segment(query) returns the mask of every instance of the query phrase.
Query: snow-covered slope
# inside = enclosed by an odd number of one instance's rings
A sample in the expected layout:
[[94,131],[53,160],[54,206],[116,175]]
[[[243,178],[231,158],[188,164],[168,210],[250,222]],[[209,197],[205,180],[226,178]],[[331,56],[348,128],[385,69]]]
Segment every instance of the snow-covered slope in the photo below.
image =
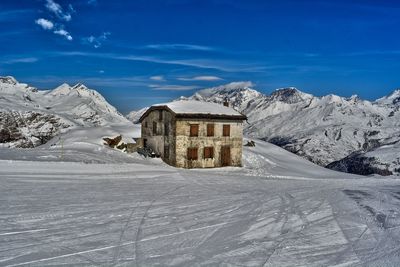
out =
[[[248,116],[248,122],[245,126],[245,134],[266,140],[304,157],[320,165],[325,166],[333,162],[338,161],[357,151],[360,155],[367,152],[370,158],[375,152],[376,148],[400,141],[400,101],[400,90],[395,91],[390,95],[373,102],[363,100],[356,96],[348,98],[332,95],[317,97],[300,91],[293,87],[278,89],[270,95],[265,95],[251,88],[251,82],[238,82],[199,91],[190,97],[179,98],[220,103],[228,101],[232,107]],[[395,158],[388,160],[388,157],[377,157],[376,162],[379,162],[381,168],[387,169],[392,172],[396,172],[400,166],[398,162],[400,155],[395,153]],[[356,169],[351,171],[357,173]]]
[[113,124],[130,123],[126,119],[96,91],[88,88],[82,84],[78,84],[71,86],[67,84],[63,84],[53,90],[39,90],[26,84],[18,82],[15,78],[9,76],[7,77],[0,77],[0,143],[6,146],[17,147],[32,147],[43,144],[53,137],[72,128],[81,127],[104,126]]
[[[140,158],[119,152],[120,157],[107,151],[117,151],[104,147],[96,153],[88,153],[80,149],[66,153],[64,160],[42,146],[31,149],[8,149],[26,157],[26,151],[35,151],[23,161],[7,155],[5,160],[0,160],[0,260],[0,266],[291,266],[399,266],[400,213],[399,180],[388,178],[374,179],[341,173],[319,167],[297,156],[266,142],[256,140],[256,147],[244,147],[244,168],[179,169],[166,165],[159,159]],[[95,137],[94,126],[76,136],[78,142]],[[30,156],[37,156],[42,149],[40,161]],[[94,164],[103,160],[109,164]]]

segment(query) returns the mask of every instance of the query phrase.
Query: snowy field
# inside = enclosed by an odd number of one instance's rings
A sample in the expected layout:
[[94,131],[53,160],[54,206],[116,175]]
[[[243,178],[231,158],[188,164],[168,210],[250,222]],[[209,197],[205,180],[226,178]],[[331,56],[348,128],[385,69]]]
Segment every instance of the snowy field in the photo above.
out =
[[139,156],[129,156],[96,144],[66,147],[62,152],[56,145],[28,150],[0,149],[0,247],[0,266],[397,266],[400,261],[400,179],[390,178],[353,176],[324,169],[270,144],[257,141],[256,148],[244,148],[244,168],[227,168],[200,170],[175,169],[164,164],[158,159],[144,159]]

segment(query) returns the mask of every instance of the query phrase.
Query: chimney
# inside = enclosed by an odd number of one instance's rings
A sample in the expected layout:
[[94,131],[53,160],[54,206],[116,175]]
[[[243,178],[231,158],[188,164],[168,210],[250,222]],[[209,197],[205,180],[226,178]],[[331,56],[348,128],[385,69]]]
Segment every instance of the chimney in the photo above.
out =
[[223,104],[225,107],[229,107],[229,102],[228,101],[224,101]]

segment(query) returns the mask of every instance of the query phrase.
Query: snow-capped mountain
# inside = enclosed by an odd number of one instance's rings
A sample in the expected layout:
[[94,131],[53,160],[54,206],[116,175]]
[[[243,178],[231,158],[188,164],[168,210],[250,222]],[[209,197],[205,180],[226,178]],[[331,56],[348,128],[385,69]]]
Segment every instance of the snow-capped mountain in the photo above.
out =
[[39,90],[24,83],[20,83],[13,77],[8,76],[6,77],[0,77],[0,142],[11,147],[33,147],[45,143],[54,136],[74,127],[85,127],[100,126],[129,122],[125,118],[96,91],[88,88],[82,84],[78,84],[71,86],[67,84],[63,84],[53,90]]
[[139,123],[139,120],[141,116],[145,113],[148,108],[149,107],[145,107],[145,108],[140,109],[136,111],[133,111],[129,112],[126,116],[127,119],[135,124]]
[[[351,155],[357,152],[358,157],[369,157],[368,164],[391,172],[399,172],[400,162],[400,147],[393,144],[398,144],[400,140],[400,90],[395,91],[390,95],[373,102],[363,100],[356,96],[346,98],[335,95],[330,95],[318,97],[302,92],[295,88],[281,88],[269,95],[265,95],[251,88],[251,82],[238,82],[199,91],[190,97],[179,98],[220,103],[228,101],[232,107],[248,116],[248,122],[245,126],[245,135],[264,139],[323,166],[334,167],[331,163],[342,160],[341,167],[345,164],[343,160],[350,163]],[[383,156],[383,152],[378,149],[391,144],[390,152],[394,157]],[[341,170],[349,171],[357,173],[358,170],[342,168]],[[368,173],[377,173],[373,170]]]

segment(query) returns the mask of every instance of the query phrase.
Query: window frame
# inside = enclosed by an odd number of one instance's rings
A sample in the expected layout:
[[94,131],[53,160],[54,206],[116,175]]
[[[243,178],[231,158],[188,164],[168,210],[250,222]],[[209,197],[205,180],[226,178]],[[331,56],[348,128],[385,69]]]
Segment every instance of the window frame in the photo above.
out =
[[169,136],[169,124],[168,123],[164,123],[164,136]]
[[223,124],[222,135],[224,137],[230,137],[230,129],[231,127],[230,126],[232,125],[228,124]]
[[158,131],[157,127],[158,128],[157,126],[157,122],[155,121],[153,121],[153,125],[152,129],[153,127],[152,131],[153,135],[157,135],[157,129]]
[[191,160],[192,161],[197,160],[199,159],[198,152],[198,148],[196,147],[188,147],[187,150],[187,160]]
[[207,137],[211,137],[215,136],[215,125],[214,123],[210,123],[208,124],[207,125]]
[[[189,129],[189,137],[198,137],[199,135],[199,124],[190,124]],[[197,127],[196,134],[193,134],[192,132],[192,128],[193,126],[196,130]]]
[[[210,147],[204,147],[203,152],[203,158],[206,159],[213,159],[214,157],[214,147],[212,146],[208,146]],[[206,152],[208,149],[208,154],[210,155],[206,155]]]

